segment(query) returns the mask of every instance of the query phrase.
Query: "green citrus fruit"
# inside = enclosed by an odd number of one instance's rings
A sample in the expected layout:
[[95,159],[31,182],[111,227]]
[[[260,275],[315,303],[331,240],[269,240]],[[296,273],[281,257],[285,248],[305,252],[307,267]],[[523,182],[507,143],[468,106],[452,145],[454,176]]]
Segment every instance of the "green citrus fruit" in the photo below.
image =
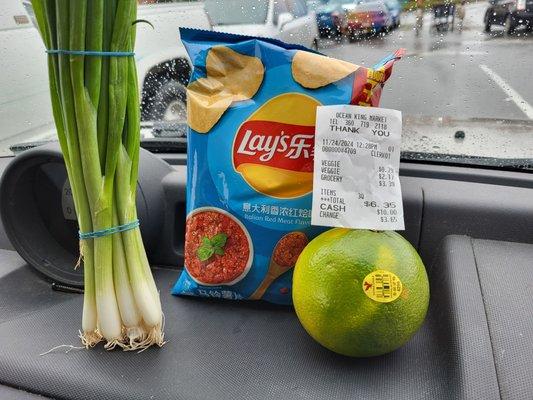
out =
[[337,228],[323,233],[310,242],[299,257],[295,267],[293,279],[293,301],[298,318],[307,332],[317,341],[328,349],[347,356],[362,357],[377,356],[393,351],[407,342],[420,327],[424,320],[429,302],[429,285],[425,268],[415,249],[398,233],[391,231],[352,230]]

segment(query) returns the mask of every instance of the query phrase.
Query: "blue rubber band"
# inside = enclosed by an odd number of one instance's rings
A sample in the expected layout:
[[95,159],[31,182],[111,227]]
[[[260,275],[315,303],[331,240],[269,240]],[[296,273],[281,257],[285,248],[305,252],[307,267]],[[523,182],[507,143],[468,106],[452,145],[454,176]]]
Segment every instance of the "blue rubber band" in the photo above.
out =
[[70,50],[53,49],[45,51],[49,54],[69,55],[92,56],[98,56],[119,57],[127,57],[136,55],[134,52],[108,51],[100,51],[78,50]]
[[135,228],[140,225],[139,221],[138,219],[122,225],[91,232],[79,232],[79,238],[82,240],[92,238],[97,238],[107,236],[113,234],[130,230]]

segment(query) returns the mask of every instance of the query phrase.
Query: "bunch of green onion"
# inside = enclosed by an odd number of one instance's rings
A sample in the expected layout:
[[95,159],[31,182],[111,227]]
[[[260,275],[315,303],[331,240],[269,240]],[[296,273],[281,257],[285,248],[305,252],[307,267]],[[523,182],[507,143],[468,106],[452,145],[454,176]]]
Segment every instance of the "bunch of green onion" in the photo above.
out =
[[[137,219],[135,200],[138,172],[140,137],[140,114],[136,67],[133,57],[92,55],[48,54],[48,65],[52,107],[59,140],[72,190],[80,231],[93,232],[128,223]],[[151,273],[140,232],[139,227],[119,233],[80,241],[80,252],[84,267],[84,298],[81,337],[83,343],[88,349],[104,339],[107,350],[119,346],[126,350],[144,349],[154,344],[163,345],[163,317],[159,295]],[[47,49],[103,52],[132,52],[134,47],[137,0],[32,0],[37,25]]]

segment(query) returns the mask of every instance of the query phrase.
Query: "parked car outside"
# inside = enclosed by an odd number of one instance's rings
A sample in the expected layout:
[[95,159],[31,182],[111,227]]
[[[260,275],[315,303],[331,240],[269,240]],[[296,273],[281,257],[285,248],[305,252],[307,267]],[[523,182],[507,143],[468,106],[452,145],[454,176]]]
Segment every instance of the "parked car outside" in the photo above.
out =
[[135,50],[141,93],[142,119],[148,121],[186,121],[186,93],[185,88],[188,82],[191,70],[189,59],[179,38],[178,27],[193,27],[201,29],[210,30],[211,26],[204,9],[203,3],[194,1],[188,2],[153,0],[148,4],[139,2],[138,11],[138,19],[149,21],[151,25],[144,23],[137,24],[137,34]]
[[484,17],[485,32],[490,32],[493,25],[502,25],[505,29],[505,33],[512,34],[518,26],[523,26],[529,31],[533,30],[533,0],[489,0],[490,5],[487,10]]
[[208,16],[214,30],[221,32],[235,33],[245,35],[274,38],[290,43],[299,44],[310,48],[317,49],[318,27],[314,11],[309,10],[304,0],[260,0],[256,1],[242,0],[230,0],[222,2],[218,0],[206,0],[204,4]]
[[390,30],[393,24],[391,14],[383,1],[353,1],[343,5],[346,15],[346,34],[350,40],[354,40],[363,35],[382,33]]
[[345,14],[341,2],[334,0],[324,0],[326,1],[308,2],[308,7],[311,5],[315,11],[320,37],[337,37],[337,38],[341,37],[344,31],[345,23]]

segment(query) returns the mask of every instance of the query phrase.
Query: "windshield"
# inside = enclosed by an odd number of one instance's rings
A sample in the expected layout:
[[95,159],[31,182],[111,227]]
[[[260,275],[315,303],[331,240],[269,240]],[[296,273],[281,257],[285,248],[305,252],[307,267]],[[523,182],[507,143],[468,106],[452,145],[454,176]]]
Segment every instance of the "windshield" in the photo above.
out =
[[253,24],[264,24],[267,18],[269,0],[260,0],[256,1],[244,0],[225,0],[222,7],[220,1],[214,0],[205,0],[205,9],[211,21],[215,25],[230,25]]
[[[137,36],[135,51],[141,106],[142,145],[152,150],[183,152],[186,148],[186,119],[187,103],[186,88],[191,72],[191,64],[177,34],[178,27],[188,27],[254,36],[265,36],[316,49],[325,55],[360,65],[371,66],[399,48],[406,48],[406,56],[394,66],[394,72],[383,90],[380,106],[400,110],[403,116],[402,158],[417,161],[436,161],[500,166],[533,164],[533,81],[530,77],[533,51],[533,2],[529,0],[513,3],[507,8],[488,1],[445,3],[433,0],[385,1],[351,0],[208,0],[204,2],[167,0],[139,0],[138,19],[150,22],[136,24]],[[50,101],[45,49],[34,25],[34,15],[30,0],[5,2],[0,13],[0,155],[11,155],[14,151],[57,139]]]

